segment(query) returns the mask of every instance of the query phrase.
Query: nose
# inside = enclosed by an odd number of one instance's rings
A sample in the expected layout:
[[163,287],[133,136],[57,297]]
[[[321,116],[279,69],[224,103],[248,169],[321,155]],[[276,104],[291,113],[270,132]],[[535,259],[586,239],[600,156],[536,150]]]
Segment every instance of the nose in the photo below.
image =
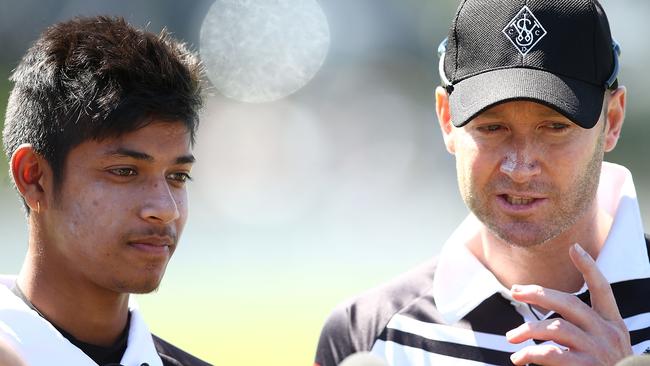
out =
[[510,150],[506,153],[501,163],[500,170],[501,172],[517,183],[526,183],[541,172],[540,165],[538,159],[538,153],[534,145],[529,141],[522,141],[514,144]]
[[152,223],[165,224],[172,222],[180,217],[179,209],[175,198],[168,184],[163,181],[157,181],[151,183],[147,189],[142,193],[146,198],[140,212],[141,218]]

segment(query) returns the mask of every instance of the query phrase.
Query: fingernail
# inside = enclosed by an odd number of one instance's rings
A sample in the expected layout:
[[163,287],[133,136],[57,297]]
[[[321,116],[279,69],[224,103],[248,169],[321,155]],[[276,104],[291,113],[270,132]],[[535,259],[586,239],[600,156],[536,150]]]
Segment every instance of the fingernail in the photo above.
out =
[[523,288],[521,285],[514,284],[511,288],[511,292],[521,292]]
[[585,250],[577,243],[574,244],[574,249],[576,250],[578,254],[582,256],[586,256],[587,254]]
[[520,352],[517,352],[512,354],[511,353],[510,358],[512,363],[517,364],[517,363],[521,357],[520,354]]

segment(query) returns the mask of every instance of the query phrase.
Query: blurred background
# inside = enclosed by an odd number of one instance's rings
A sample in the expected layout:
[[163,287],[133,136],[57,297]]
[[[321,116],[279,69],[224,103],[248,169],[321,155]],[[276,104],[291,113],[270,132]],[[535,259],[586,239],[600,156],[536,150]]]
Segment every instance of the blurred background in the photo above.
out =
[[[322,67],[305,87],[286,97],[268,103],[252,104],[226,98],[214,87],[203,114],[195,155],[198,159],[190,189],[191,217],[159,292],[138,297],[152,331],[207,361],[220,365],[311,365],[321,325],[333,307],[345,298],[384,281],[436,254],[444,241],[467,212],[457,193],[453,158],[445,151],[435,118],[432,95],[438,81],[436,47],[445,36],[458,3],[454,0],[331,0],[319,2],[329,27],[329,45]],[[0,115],[4,115],[10,85],[8,77],[28,47],[47,25],[78,15],[110,14],[123,16],[134,25],[156,32],[164,27],[199,51],[201,26],[213,0],[182,1],[0,0]],[[650,134],[650,74],[647,69],[650,2],[643,0],[604,0],[614,34],[623,47],[621,82],[629,88],[628,115],[619,145],[606,159],[626,165],[634,174],[646,230],[650,231],[650,172],[648,138]],[[10,187],[5,156],[0,157],[0,273],[17,273],[26,249],[26,224],[18,199]]]

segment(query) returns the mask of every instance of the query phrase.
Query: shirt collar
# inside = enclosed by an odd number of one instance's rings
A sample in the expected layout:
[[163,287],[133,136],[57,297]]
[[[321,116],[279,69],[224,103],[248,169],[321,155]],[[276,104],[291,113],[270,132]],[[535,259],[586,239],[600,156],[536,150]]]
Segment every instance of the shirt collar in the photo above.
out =
[[[603,162],[597,197],[598,205],[615,218],[610,231],[596,262],[597,266],[610,283],[650,277],[650,267],[638,202],[631,174],[626,168],[619,165]],[[493,294],[498,293],[511,300],[509,292],[496,278],[469,250],[466,245],[470,240],[475,239],[484,225],[471,213],[453,233],[442,248],[433,281],[433,296],[438,310],[447,323],[454,324]],[[586,291],[585,285],[578,293]]]
[[[58,360],[60,364],[96,366],[94,362],[79,349],[72,344],[53,326],[29,307],[10,290],[17,277],[0,275],[0,337],[8,339],[30,366],[52,365],[52,360]],[[145,364],[153,366],[162,366],[162,362],[155,348],[151,334],[133,296],[129,297],[129,310],[131,314],[127,347],[120,364],[130,366]]]

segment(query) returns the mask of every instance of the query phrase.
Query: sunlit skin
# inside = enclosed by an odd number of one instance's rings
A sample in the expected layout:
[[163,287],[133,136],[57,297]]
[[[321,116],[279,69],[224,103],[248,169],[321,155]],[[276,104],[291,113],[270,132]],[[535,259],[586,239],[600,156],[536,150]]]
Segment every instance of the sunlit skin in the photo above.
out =
[[[617,309],[610,287],[591,258],[596,258],[605,241],[612,223],[612,217],[599,207],[595,197],[604,153],[614,149],[620,135],[625,113],[625,89],[621,87],[607,96],[604,111],[595,127],[588,129],[581,128],[553,109],[539,103],[521,100],[507,102],[491,107],[460,128],[453,127],[446,91],[440,87],[436,91],[437,113],[446,148],[456,159],[460,193],[469,208],[483,224],[477,236],[468,243],[468,249],[508,288],[512,288],[512,296],[517,300],[529,303],[542,311],[552,310],[564,315],[559,325],[550,321],[527,323],[508,333],[508,339],[515,344],[531,339],[552,340],[566,347],[546,346],[527,346],[510,358],[517,365],[532,363],[548,365],[610,365],[631,353],[628,333]],[[593,307],[584,306],[572,293],[579,290],[586,281],[590,289]],[[580,255],[580,247],[588,254]]]
[[12,347],[4,341],[5,340],[0,339],[0,366],[25,366],[24,362]]
[[458,152],[456,156],[459,187],[464,200],[472,212],[500,239],[515,246],[529,247],[541,244],[556,237],[567,230],[585,214],[595,216],[590,211],[594,211],[593,200],[597,188],[603,154],[602,128],[582,129],[557,112],[540,104],[524,101],[517,101],[495,106],[482,113],[467,125],[456,131],[454,145]]
[[[603,153],[614,148],[620,134],[624,113],[625,90],[622,88],[608,98],[607,125],[603,114],[595,127],[588,129],[581,128],[553,109],[532,101],[512,101],[497,105],[485,111],[461,128],[452,126],[447,96],[443,88],[437,90],[437,111],[446,147],[456,158],[460,194],[474,214],[484,223],[480,236],[470,244],[470,249],[497,277],[507,288],[516,283],[534,283],[564,291],[577,291],[582,284],[581,276],[571,263],[568,254],[568,247],[577,242],[595,257],[605,240],[612,219],[597,206],[595,199]],[[563,253],[563,255],[547,255],[550,253]]]
[[54,190],[51,168],[29,145],[22,145],[12,156],[12,171],[18,188],[31,210],[28,253],[17,282],[32,303],[50,320],[80,340],[97,345],[110,345],[117,339],[126,325],[129,293],[147,293],[156,289],[174,252],[188,215],[186,185],[194,159],[191,153],[190,135],[183,123],[154,122],[117,138],[84,142],[71,150],[65,161],[64,175],[58,190]]

